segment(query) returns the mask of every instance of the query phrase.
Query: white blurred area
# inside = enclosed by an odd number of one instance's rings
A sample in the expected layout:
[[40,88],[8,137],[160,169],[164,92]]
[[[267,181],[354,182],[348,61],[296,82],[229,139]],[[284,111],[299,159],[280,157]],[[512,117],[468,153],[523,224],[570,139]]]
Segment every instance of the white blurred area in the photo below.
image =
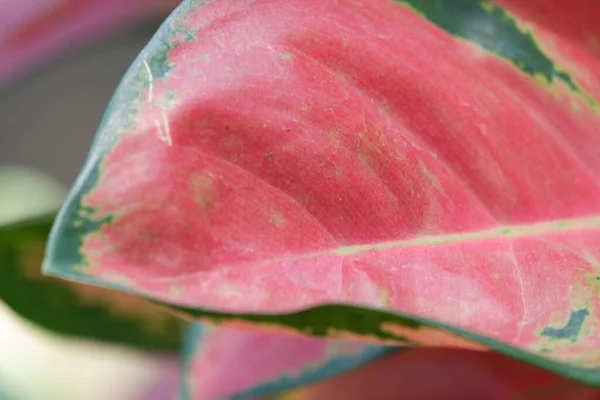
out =
[[30,168],[20,166],[4,165],[0,165],[0,226],[9,224],[25,219],[37,216],[45,215],[56,211],[61,204],[66,194],[66,188],[55,179],[45,174],[40,173]]
[[[10,400],[140,400],[141,393],[163,379],[168,365],[163,358],[100,343],[68,339],[41,329],[16,315],[13,311],[0,302],[0,393]],[[0,166],[0,225],[18,221],[25,217],[45,214],[54,210],[61,204],[66,190],[56,181],[33,170],[9,166]]]
[[162,380],[165,373],[164,360],[158,357],[103,344],[69,340],[41,330],[16,315],[0,302],[0,390],[7,400],[145,400],[140,398],[145,389]]
[[[89,146],[111,94],[130,63],[152,34],[156,26],[151,26],[146,29],[130,31],[90,46],[85,50],[53,62],[27,79],[0,90],[0,166],[23,165],[32,167],[48,176],[39,176],[31,170],[0,169],[0,224],[34,212],[41,214],[50,210],[62,201],[65,187],[71,184],[82,165]],[[103,344],[79,340],[73,341],[40,329],[17,316],[0,301],[0,400],[173,400],[162,396],[158,399],[142,396],[148,389],[162,380],[172,369],[173,363],[157,356]]]

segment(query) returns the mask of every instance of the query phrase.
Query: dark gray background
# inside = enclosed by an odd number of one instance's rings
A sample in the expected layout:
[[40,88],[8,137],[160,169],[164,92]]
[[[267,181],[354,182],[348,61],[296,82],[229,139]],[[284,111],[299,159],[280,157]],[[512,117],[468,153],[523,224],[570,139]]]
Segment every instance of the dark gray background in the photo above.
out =
[[33,73],[16,81],[0,90],[0,164],[19,164],[36,168],[49,174],[68,186],[72,183],[82,165],[94,134],[110,98],[123,74],[158,26],[158,22],[144,22],[136,26],[100,39],[59,56],[41,66]]

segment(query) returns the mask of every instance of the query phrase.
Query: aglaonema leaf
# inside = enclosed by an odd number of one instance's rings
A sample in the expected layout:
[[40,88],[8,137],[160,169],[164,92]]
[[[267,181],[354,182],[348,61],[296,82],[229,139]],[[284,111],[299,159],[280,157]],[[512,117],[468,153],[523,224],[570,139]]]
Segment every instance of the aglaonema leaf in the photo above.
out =
[[58,207],[63,199],[63,190],[50,180],[32,171],[20,168],[4,167],[0,169],[0,266],[0,300],[21,316],[55,333],[154,350],[176,350],[182,341],[183,322],[139,297],[95,287],[74,284],[53,278],[41,276],[41,269],[45,245]]
[[[600,243],[600,62],[578,36],[562,34],[559,15],[554,13],[556,24],[541,24],[496,3],[466,0],[396,1],[222,1],[186,1],[165,23],[128,71],[109,107],[84,168],[56,222],[45,262],[45,273],[151,297],[182,316],[224,324],[385,343],[491,348],[591,384],[600,385],[599,321]],[[573,1],[567,7],[598,11],[597,3]]]
[[318,382],[357,368],[395,350],[391,347],[364,344],[355,341],[331,340],[287,334],[280,334],[231,328],[224,328],[199,324],[190,324],[186,339],[184,355],[184,398],[193,400],[206,399],[228,399],[235,400],[265,398]]

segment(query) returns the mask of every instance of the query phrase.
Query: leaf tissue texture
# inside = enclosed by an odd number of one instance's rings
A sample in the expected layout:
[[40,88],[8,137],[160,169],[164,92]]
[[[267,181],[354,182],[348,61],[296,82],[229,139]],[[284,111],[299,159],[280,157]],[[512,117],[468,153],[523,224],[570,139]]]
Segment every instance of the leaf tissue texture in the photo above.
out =
[[[526,18],[536,10],[480,1],[298,0],[242,1],[185,1],[171,16],[132,65],[111,102],[81,174],[55,224],[45,263],[45,273],[137,293],[177,307],[233,314],[282,314],[334,303],[365,307],[360,317],[379,322],[375,315],[414,315],[556,361],[583,368],[600,367],[600,320],[600,61],[588,44],[598,38],[597,29],[575,34],[555,9],[553,25]],[[326,320],[361,338],[410,338],[413,343],[442,344],[431,330],[412,330],[400,323],[350,329],[356,321],[336,314],[351,307],[322,307],[318,318],[297,322],[307,329]],[[598,11],[597,2],[573,1],[563,6],[569,10]],[[584,379],[600,384],[595,373]]]

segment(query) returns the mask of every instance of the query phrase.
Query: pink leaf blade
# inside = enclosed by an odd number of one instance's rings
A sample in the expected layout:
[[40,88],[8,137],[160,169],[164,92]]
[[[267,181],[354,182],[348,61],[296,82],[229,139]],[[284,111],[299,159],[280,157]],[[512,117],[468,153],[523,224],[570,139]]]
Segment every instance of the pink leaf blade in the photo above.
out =
[[[431,2],[448,13],[413,2],[313,0],[310,5],[297,1],[184,3],[135,62],[112,102],[81,176],[56,226],[45,270],[59,276],[91,280],[151,297],[189,316],[242,314],[270,316],[338,302],[389,312],[390,319],[416,314],[434,328],[427,330],[411,329],[408,322],[364,325],[337,321],[333,312],[328,323],[351,336],[417,344],[470,346],[470,341],[446,341],[444,332],[453,332],[507,353],[516,349],[539,356],[536,362],[582,377],[597,366],[598,284],[600,221],[600,121],[595,90],[560,57],[562,51],[519,28],[520,18],[497,6],[485,7],[475,2]],[[573,61],[594,76],[600,74],[598,60],[584,57]],[[282,323],[305,333],[322,321]],[[336,335],[323,329],[318,335]]]

